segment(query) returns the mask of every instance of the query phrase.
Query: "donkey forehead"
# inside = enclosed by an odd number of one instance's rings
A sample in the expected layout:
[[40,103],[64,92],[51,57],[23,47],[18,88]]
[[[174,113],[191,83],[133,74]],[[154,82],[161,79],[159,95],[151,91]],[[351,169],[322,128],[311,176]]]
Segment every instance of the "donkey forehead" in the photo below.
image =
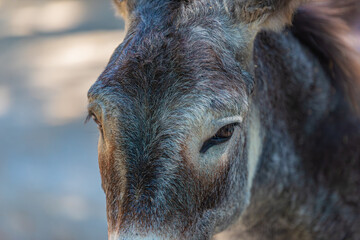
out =
[[[111,111],[124,116],[124,112],[129,117],[121,118],[122,122],[132,121],[146,113],[146,118],[159,123],[158,119],[166,119],[167,124],[171,124],[169,116],[176,121],[180,121],[184,124],[186,119],[190,119],[189,124],[195,119],[201,121],[205,118],[227,117],[238,114],[247,107],[247,91],[252,81],[251,77],[243,68],[237,58],[238,50],[236,46],[229,43],[227,34],[222,34],[224,29],[218,20],[208,26],[203,24],[169,23],[166,27],[162,26],[151,27],[147,22],[141,22],[130,27],[129,32],[123,43],[116,49],[107,67],[89,92],[90,102],[96,99],[105,102],[107,107],[111,106]],[[231,30],[229,34],[235,34]]]
[[111,95],[117,95],[132,101],[154,105],[173,103],[186,99],[211,102],[214,107],[216,102],[233,104],[232,98],[237,100],[246,98],[246,91],[252,80],[242,68],[236,58],[236,54],[234,50],[218,43],[219,39],[212,42],[200,26],[191,31],[170,29],[161,32],[151,31],[146,33],[140,32],[129,34],[125,40],[115,51],[107,67],[94,85],[89,91],[90,100],[100,96]]

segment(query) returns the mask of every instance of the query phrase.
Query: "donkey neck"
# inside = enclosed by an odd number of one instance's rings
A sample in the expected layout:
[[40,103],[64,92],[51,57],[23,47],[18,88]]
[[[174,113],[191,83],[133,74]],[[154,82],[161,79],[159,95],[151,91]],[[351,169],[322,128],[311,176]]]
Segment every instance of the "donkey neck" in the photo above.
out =
[[[309,49],[301,44],[288,30],[282,34],[270,33],[262,33],[258,36],[254,53],[256,88],[253,100],[254,104],[253,108],[259,110],[263,138],[262,147],[252,188],[252,195],[249,206],[242,218],[241,231],[237,236],[259,235],[262,240],[266,235],[271,239],[341,239],[356,231],[351,226],[357,218],[358,203],[351,207],[347,204],[351,189],[346,187],[338,186],[331,182],[338,172],[349,168],[345,163],[337,164],[337,159],[343,157],[356,160],[352,162],[353,169],[360,169],[356,161],[360,155],[356,147],[342,142],[341,137],[329,149],[327,135],[328,129],[319,129],[323,126],[331,126],[331,116],[342,114],[343,118],[337,119],[338,123],[331,131],[338,131],[329,136],[337,136],[348,131],[343,126],[349,126],[357,133],[346,135],[349,141],[359,142],[359,121],[352,116],[341,92],[331,85],[328,75],[320,62]],[[345,185],[354,186],[351,182],[358,178],[356,173],[350,170],[346,173],[349,177],[337,176],[335,183],[341,182]],[[333,230],[329,230],[328,223],[335,223]],[[329,161],[330,166],[326,166],[324,171],[323,161]],[[324,148],[317,147],[317,142],[322,142]],[[320,155],[318,151],[328,151]],[[337,170],[325,170],[333,167]]]
[[290,187],[301,185],[305,180],[299,180],[305,170],[301,159],[301,155],[297,150],[299,142],[307,140],[317,128],[320,121],[336,108],[337,103],[332,93],[333,89],[326,73],[317,59],[309,49],[301,44],[288,30],[281,34],[266,32],[260,33],[255,43],[254,54],[254,73],[256,85],[253,101],[253,108],[259,110],[262,129],[263,142],[262,153],[257,167],[258,171],[269,170],[273,167],[277,174],[271,173],[273,179],[276,174],[284,182],[280,186],[285,187],[286,183]]

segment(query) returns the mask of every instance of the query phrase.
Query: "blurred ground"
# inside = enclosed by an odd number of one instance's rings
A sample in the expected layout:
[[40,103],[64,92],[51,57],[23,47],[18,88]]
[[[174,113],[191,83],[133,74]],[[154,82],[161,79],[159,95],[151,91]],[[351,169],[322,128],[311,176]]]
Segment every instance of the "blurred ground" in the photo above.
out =
[[[97,161],[97,130],[93,123],[83,124],[86,114],[86,92],[104,68],[112,52],[124,36],[124,23],[115,17],[109,0],[104,1],[94,0],[0,0],[0,240],[67,240],[80,239],[95,240],[107,238],[107,231],[105,211],[105,198],[100,186],[100,178]],[[358,38],[353,39],[358,42]]]
[[86,114],[86,92],[104,68],[112,52],[123,38],[123,21],[114,17],[111,1],[83,0],[70,1],[40,0],[17,1],[13,0],[0,0],[0,188],[0,240],[38,240],[107,239],[107,231],[105,208],[105,198],[100,186],[100,178],[97,161],[97,128],[91,124],[83,125]]

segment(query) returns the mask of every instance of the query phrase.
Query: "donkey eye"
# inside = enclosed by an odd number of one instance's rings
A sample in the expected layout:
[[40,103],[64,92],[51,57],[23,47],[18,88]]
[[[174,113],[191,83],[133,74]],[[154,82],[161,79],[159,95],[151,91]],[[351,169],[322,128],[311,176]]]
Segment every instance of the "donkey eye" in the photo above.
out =
[[101,126],[101,123],[100,122],[95,115],[92,115],[92,118],[95,123],[100,126]]
[[238,123],[234,123],[225,126],[218,130],[218,132],[212,137],[206,141],[204,143],[200,151],[200,153],[204,153],[210,148],[215,145],[218,145],[228,141],[232,136],[234,132],[235,127],[237,124]]
[[98,119],[94,113],[90,112],[89,113],[86,119],[86,121],[87,123],[90,119],[91,117],[96,124],[97,124],[100,129],[102,128],[102,124],[101,123]]

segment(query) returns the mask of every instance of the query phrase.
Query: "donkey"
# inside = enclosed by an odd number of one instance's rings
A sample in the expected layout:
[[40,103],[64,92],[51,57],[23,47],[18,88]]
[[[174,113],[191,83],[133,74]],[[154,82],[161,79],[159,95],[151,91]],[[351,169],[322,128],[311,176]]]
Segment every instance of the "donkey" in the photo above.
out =
[[359,57],[343,38],[349,29],[342,17],[356,5],[356,0],[331,1],[307,3],[297,0],[119,0],[114,2],[118,11],[126,20],[127,34],[122,44],[116,49],[103,73],[88,92],[89,114],[98,125],[100,132],[98,147],[98,156],[102,185],[106,198],[109,240],[138,239],[213,239],[219,236],[223,239],[245,239],[298,240],[321,239],[331,240],[360,239],[360,120],[358,112],[360,68]]

